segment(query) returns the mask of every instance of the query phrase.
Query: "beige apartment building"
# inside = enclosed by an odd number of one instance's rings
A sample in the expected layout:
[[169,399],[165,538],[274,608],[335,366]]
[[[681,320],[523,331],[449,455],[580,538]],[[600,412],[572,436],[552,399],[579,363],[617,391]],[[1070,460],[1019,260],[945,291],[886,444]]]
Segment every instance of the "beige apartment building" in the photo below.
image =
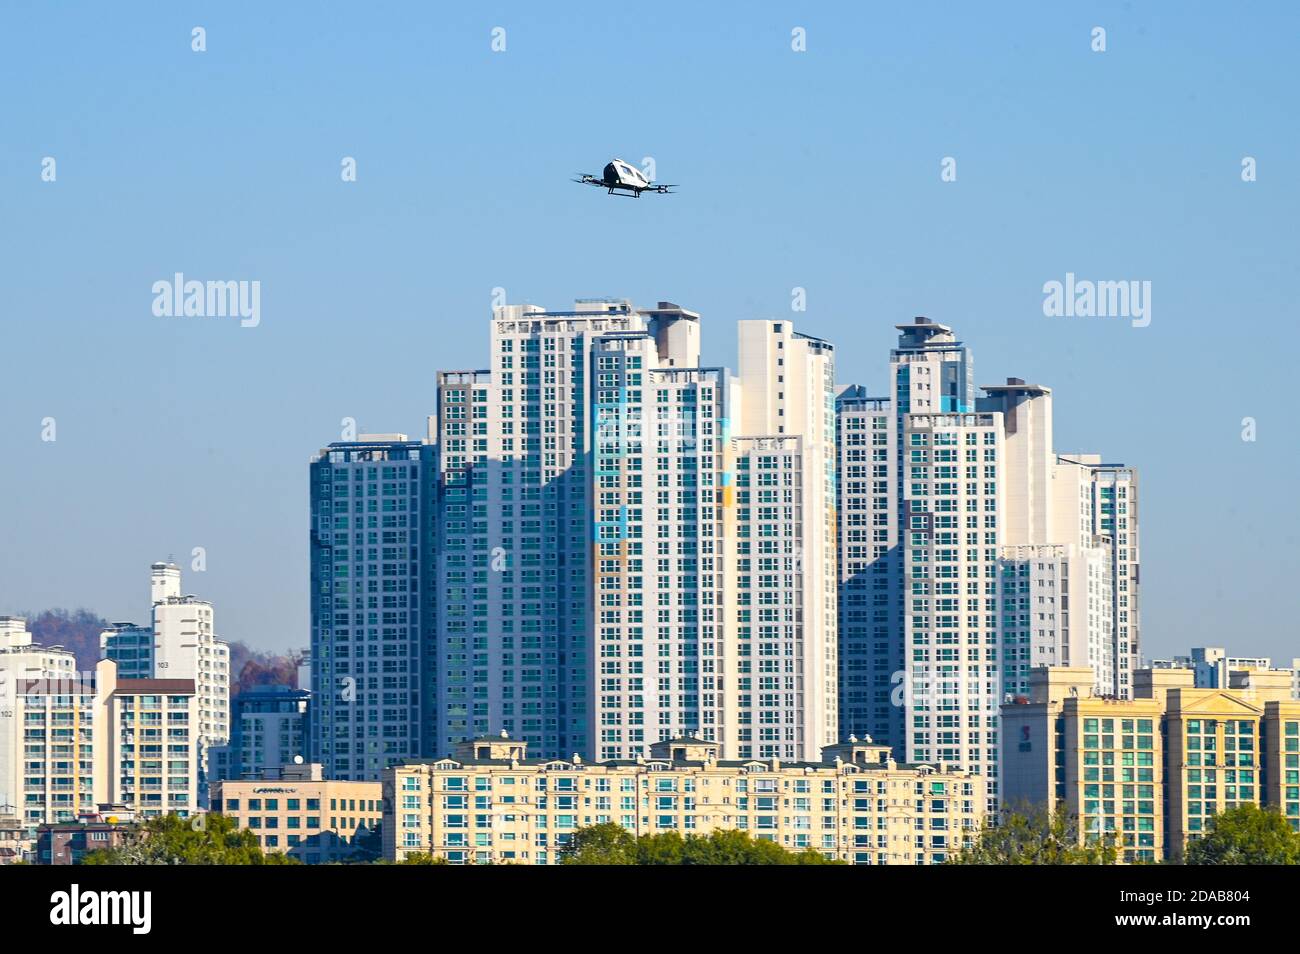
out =
[[720,744],[686,736],[651,744],[650,758],[587,763],[580,759],[528,759],[526,743],[503,735],[460,743],[449,757],[393,767],[384,774],[384,857],[397,862],[413,854],[432,853],[455,863],[557,864],[574,830],[599,823],[617,823],[636,835],[678,831],[685,836],[735,828],[793,851],[810,849],[853,864],[938,864],[977,834],[985,812],[984,780],[964,772],[894,763],[887,747],[856,739],[823,748],[823,761],[719,760]]
[[0,752],[9,753],[0,763],[10,787],[13,811],[31,831],[40,823],[69,823],[102,804],[116,804],[144,819],[175,812],[186,818],[196,810],[198,799],[198,753],[194,731],[199,720],[193,679],[119,679],[115,662],[102,659],[92,673],[61,671],[13,680],[0,729]]
[[96,762],[104,764],[109,798],[101,800],[134,811],[137,818],[146,819],[174,813],[186,818],[198,809],[199,771],[199,705],[194,679],[116,679],[116,664],[104,659],[96,666],[96,686],[108,715],[107,730],[96,744]]
[[1135,673],[1132,700],[1095,695],[1095,674],[1087,667],[1042,667],[1031,672],[1029,700],[1009,703],[1002,708],[1004,805],[1043,804],[1077,815],[1081,838],[1114,837],[1123,862],[1148,862],[1180,858],[1189,842],[1209,831],[1214,814],[1248,803],[1276,807],[1300,831],[1300,704],[1290,699],[1290,680],[1259,672],[1235,674],[1232,689],[1196,687],[1192,669],[1143,669]]
[[226,780],[214,782],[212,792],[212,810],[234,818],[239,828],[253,831],[265,853],[283,853],[309,864],[354,860],[371,860],[379,852],[379,828],[382,817],[380,782],[325,780],[321,764],[285,765],[261,779]]
[[1087,838],[1113,837],[1123,860],[1133,862],[1161,860],[1165,844],[1164,756],[1162,734],[1163,705],[1159,699],[1141,698],[1126,700],[1094,695],[1095,677],[1090,667],[1040,667],[1031,671],[1029,701],[1003,705],[1003,806],[1014,809],[1023,803],[1061,808],[1078,817],[1079,831]]

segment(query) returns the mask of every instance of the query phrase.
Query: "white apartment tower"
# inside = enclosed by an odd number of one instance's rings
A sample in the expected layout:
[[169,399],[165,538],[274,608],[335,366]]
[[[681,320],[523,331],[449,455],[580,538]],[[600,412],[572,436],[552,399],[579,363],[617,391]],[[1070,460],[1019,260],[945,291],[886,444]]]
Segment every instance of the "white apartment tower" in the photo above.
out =
[[1114,682],[1109,685],[1098,684],[1099,692],[1125,699],[1134,697],[1132,674],[1141,668],[1139,483],[1136,469],[1120,463],[1106,463],[1100,455],[1071,453],[1056,455],[1056,480],[1069,489],[1063,491],[1068,499],[1077,490],[1080,536],[1091,537],[1108,556],[1112,581],[1113,618],[1111,632],[1114,662]]
[[845,387],[837,398],[839,598],[838,602],[840,734],[872,738],[875,743],[889,745],[897,755],[904,751],[904,710],[892,697],[901,690],[899,673],[904,670],[902,634],[902,556],[899,544],[898,426],[891,397],[869,396],[864,386]]
[[180,569],[173,564],[156,563],[151,566],[152,615],[155,639],[154,678],[167,680],[188,679],[194,681],[198,712],[196,731],[202,775],[206,776],[207,748],[226,744],[229,738],[230,702],[230,668],[229,645],[215,636],[212,603],[194,596],[181,594]]
[[206,784],[208,747],[225,745],[229,738],[230,702],[230,656],[228,643],[215,636],[213,604],[192,595],[181,595],[181,571],[174,563],[152,563],[150,575],[151,605],[151,628],[147,630],[129,623],[118,623],[100,635],[102,655],[116,663],[122,679],[193,680],[198,721],[194,728],[200,766],[201,792]]
[[437,442],[439,475],[437,685],[434,747],[440,753],[473,736],[504,730],[530,744],[546,758],[591,752],[595,743],[589,738],[592,659],[588,643],[591,626],[591,387],[589,369],[596,340],[609,334],[646,332],[645,318],[624,300],[579,300],[571,311],[549,311],[529,304],[494,307],[491,323],[491,369],[439,373],[437,418],[430,421],[430,442]]
[[[899,346],[891,353],[890,396],[871,398],[860,386],[842,390],[838,403],[839,456],[844,475],[839,487],[840,524],[843,723],[900,747],[909,761],[958,765],[986,776],[991,807],[997,803],[999,754],[998,713],[1005,696],[1028,693],[1029,667],[1047,664],[1093,666],[1102,694],[1125,695],[1130,685],[1137,625],[1136,478],[1131,470],[1087,456],[1069,460],[1054,454],[1050,389],[1010,377],[1005,384],[982,386],[985,396],[976,398],[971,353],[945,325],[921,318],[900,326]],[[1120,499],[1124,502],[1125,545],[1117,544]]]
[[730,660],[723,616],[724,571],[723,514],[720,497],[725,478],[731,384],[724,369],[699,367],[699,315],[662,301],[655,310],[644,312],[646,331],[615,332],[598,338],[593,353],[593,511],[594,527],[592,645],[594,692],[588,733],[600,760],[637,758],[659,740],[686,734],[721,742],[735,724],[734,693],[724,674]]
[[1002,649],[997,613],[997,573],[1002,537],[1000,523],[1002,485],[998,479],[1003,447],[1001,414],[973,411],[912,412],[905,416],[901,437],[904,450],[902,537],[906,666],[905,696],[908,761],[960,766],[985,777],[991,804],[996,799],[998,752],[997,716],[1002,698]]
[[23,617],[0,616],[0,815],[15,815],[32,824],[54,819],[56,810],[66,811],[70,816],[93,800],[89,784],[81,791],[75,780],[83,774],[77,770],[79,760],[75,736],[65,739],[67,750],[58,753],[67,783],[55,785],[49,780],[46,759],[56,754],[47,750],[44,742],[28,738],[28,726],[27,697],[23,687],[30,682],[48,679],[71,681],[77,671],[74,653],[57,647],[44,647],[34,644]]
[[1119,683],[1128,684],[1129,673],[1117,657],[1114,635],[1114,593],[1109,539],[1099,535],[1091,498],[1093,493],[1089,471],[1077,466],[1061,466],[1053,449],[1051,389],[1009,377],[1005,384],[983,386],[988,396],[978,406],[1001,413],[1004,443],[1002,536],[1004,544],[1000,618],[1004,639],[1004,695],[1029,696],[1029,668],[1048,664],[1092,667],[1100,694],[1115,694]]
[[624,300],[579,300],[572,311],[552,312],[533,306],[498,306],[492,317],[492,369],[442,373],[430,441],[437,442],[440,476],[437,750],[503,729],[540,750],[544,757],[636,758],[659,740],[690,733],[721,744],[728,757],[818,758],[821,747],[836,741],[833,363],[829,344],[794,332],[790,322],[742,322],[740,375],[700,366],[700,316],[667,301],[640,311]]
[[739,326],[738,404],[730,447],[734,462],[724,503],[728,518],[729,590],[727,596],[727,619],[734,656],[737,715],[732,747],[723,743],[729,757],[777,758],[816,761],[822,748],[839,741],[838,681],[835,404],[833,347],[823,340],[796,332],[789,320],[745,320]]

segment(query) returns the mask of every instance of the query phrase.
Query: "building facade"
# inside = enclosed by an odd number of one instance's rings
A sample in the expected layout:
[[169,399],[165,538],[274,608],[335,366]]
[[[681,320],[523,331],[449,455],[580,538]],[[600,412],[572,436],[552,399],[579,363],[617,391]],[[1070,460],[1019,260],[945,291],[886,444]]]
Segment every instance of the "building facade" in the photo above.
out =
[[1239,684],[1251,680],[1290,680],[1294,689],[1297,676],[1297,668],[1294,659],[1291,669],[1275,668],[1270,657],[1231,656],[1223,647],[1193,647],[1188,656],[1176,656],[1171,659],[1153,660],[1150,665],[1155,669],[1189,669],[1193,671],[1194,686],[1204,688],[1234,688]]
[[133,828],[130,824],[89,819],[78,822],[42,824],[35,834],[34,863],[42,865],[77,865],[89,852],[109,850],[121,847],[125,844]]
[[105,660],[96,667],[95,692],[107,713],[106,730],[96,744],[101,749],[107,773],[107,798],[97,798],[95,802],[121,805],[139,819],[145,820],[173,813],[187,818],[201,808],[200,771],[204,749],[204,727],[213,724],[204,719],[194,679],[116,679],[115,663]]
[[35,854],[35,835],[30,826],[16,814],[0,814],[0,865],[26,863],[33,863]]
[[737,693],[734,744],[723,744],[723,758],[777,758],[816,761],[825,747],[839,741],[836,485],[834,353],[830,343],[796,331],[790,321],[749,320],[739,322],[739,415],[730,446],[732,475],[723,491],[729,561],[726,593],[728,654],[736,663],[728,681]]
[[1132,699],[1096,695],[1094,672],[1085,666],[1035,669],[1029,698],[1004,705],[1004,801],[1009,808],[1021,803],[1049,806],[1077,816],[1081,839],[1112,838],[1124,862],[1151,862],[1181,858],[1188,843],[1209,831],[1214,815],[1245,803],[1278,808],[1293,828],[1300,831],[1300,704],[1289,698],[1289,685],[1268,683],[1228,690],[1195,687],[1192,669],[1149,669],[1136,672]]
[[445,372],[439,376],[438,412],[429,429],[439,460],[437,751],[501,726],[547,757],[632,758],[657,740],[689,732],[720,743],[727,755],[812,758],[838,735],[835,563],[833,358],[830,344],[796,332],[790,322],[740,322],[740,374],[699,366],[699,316],[668,301],[640,311],[624,300],[579,300],[571,311],[548,311],[532,306],[500,306],[492,314],[491,369]]
[[430,853],[454,863],[556,864],[577,828],[614,822],[636,835],[675,831],[687,836],[737,828],[793,851],[811,850],[854,864],[937,864],[976,835],[984,815],[983,781],[976,775],[893,763],[886,747],[855,739],[826,749],[821,762],[719,759],[720,744],[690,737],[653,742],[648,758],[592,763],[574,759],[528,759],[526,743],[504,735],[461,742],[447,758],[392,768],[384,779],[384,854],[390,861]]
[[181,575],[178,567],[170,563],[154,563],[151,568],[151,587],[154,640],[153,672],[146,676],[135,677],[162,680],[188,679],[195,684],[199,719],[194,727],[199,751],[202,797],[206,797],[208,748],[228,743],[230,725],[230,656],[228,644],[216,636],[213,606],[209,601],[181,593]]
[[842,734],[868,735],[901,751],[905,742],[904,709],[893,693],[900,689],[900,674],[904,671],[902,570],[898,523],[901,509],[897,504],[898,434],[890,397],[870,397],[863,386],[849,386],[838,395],[836,403],[839,486],[837,499],[839,675],[839,721]]
[[724,671],[729,662],[723,606],[726,554],[721,496],[727,476],[729,417],[735,400],[725,370],[698,367],[698,316],[662,302],[643,332],[619,332],[598,337],[593,349],[594,400],[592,405],[593,599],[591,658],[598,667],[587,732],[600,759],[631,758],[664,735],[694,733],[713,741],[735,732],[735,696],[728,692]]
[[240,829],[252,830],[264,852],[286,854],[307,864],[372,860],[379,855],[381,840],[379,831],[382,815],[380,782],[325,780],[320,764],[289,764],[266,771],[261,779],[221,780],[214,785],[212,809],[234,819]]
[[116,622],[100,634],[101,657],[116,662],[120,678],[154,678],[155,636],[152,626],[142,626],[129,622]]
[[1091,666],[1100,693],[1126,695],[1138,644],[1136,474],[1088,454],[1067,460],[1054,453],[1051,389],[1015,378],[976,390],[971,350],[946,326],[921,317],[899,327],[886,396],[872,397],[860,385],[842,389],[836,405],[841,477],[838,485],[841,724],[887,741],[911,761],[959,765],[986,777],[991,810],[999,798],[999,707],[1006,696],[1026,695],[1031,667],[1050,663]]
[[444,752],[457,742],[502,725],[550,756],[590,750],[592,663],[589,644],[593,611],[591,475],[592,397],[589,371],[597,340],[603,336],[646,331],[645,318],[624,300],[577,301],[572,311],[549,311],[532,305],[495,307],[490,324],[490,368],[483,370],[442,372],[438,379],[438,410],[429,435],[438,448],[441,499],[438,639],[439,665],[437,751]]
[[[70,771],[63,773],[62,780],[70,790],[54,793],[41,784],[37,792],[37,773],[31,772],[29,762],[39,744],[41,758],[46,754],[44,738],[35,740],[35,725],[29,734],[26,691],[22,691],[28,683],[45,679],[72,680],[77,672],[74,653],[58,647],[43,647],[35,644],[23,617],[2,616],[0,620],[0,815],[14,817],[29,828],[40,822],[52,819],[48,811],[57,801],[59,808],[71,814],[87,804],[80,798],[79,783],[80,771],[71,771],[73,764],[79,762],[75,732],[61,744],[60,754],[66,754],[66,766]],[[35,724],[37,717],[34,712],[30,720]]]
[[213,779],[239,779],[246,776],[261,777],[268,769],[308,759],[310,691],[279,685],[267,685],[250,688],[232,700],[232,730],[229,744],[213,752]]
[[377,780],[386,766],[432,753],[436,669],[433,637],[437,606],[432,585],[435,578],[434,519],[435,484],[433,448],[399,434],[382,434],[329,445],[311,462],[311,716],[308,760],[323,764],[327,777],[343,780]]
[[93,674],[71,672],[23,678],[15,683],[12,697],[15,722],[21,726],[21,735],[9,743],[21,748],[19,805],[16,812],[30,828],[42,823],[69,823],[102,804],[115,804],[143,819],[174,812],[186,818],[199,807],[197,727],[200,723],[193,680],[118,679],[114,662],[102,659]]
[[199,803],[206,802],[208,780],[215,766],[210,765],[209,750],[227,745],[230,732],[230,653],[228,643],[216,636],[213,604],[192,595],[182,594],[181,571],[176,564],[159,562],[150,567],[151,625],[147,628],[123,621],[100,634],[101,657],[115,662],[120,680],[191,680],[196,688],[197,719],[192,727],[199,760]]

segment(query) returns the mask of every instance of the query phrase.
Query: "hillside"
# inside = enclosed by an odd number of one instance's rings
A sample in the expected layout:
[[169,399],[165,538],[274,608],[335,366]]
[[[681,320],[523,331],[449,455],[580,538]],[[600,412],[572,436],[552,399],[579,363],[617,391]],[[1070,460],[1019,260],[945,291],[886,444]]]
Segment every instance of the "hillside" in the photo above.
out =
[[[79,670],[92,670],[100,657],[99,638],[100,632],[109,627],[109,621],[84,608],[70,611],[60,608],[27,615],[28,627],[37,643],[48,646],[59,645],[75,653]],[[260,685],[281,685],[296,686],[299,661],[307,654],[301,651],[281,654],[256,650],[239,641],[231,641],[230,645],[232,682],[231,689],[232,697],[249,688]]]

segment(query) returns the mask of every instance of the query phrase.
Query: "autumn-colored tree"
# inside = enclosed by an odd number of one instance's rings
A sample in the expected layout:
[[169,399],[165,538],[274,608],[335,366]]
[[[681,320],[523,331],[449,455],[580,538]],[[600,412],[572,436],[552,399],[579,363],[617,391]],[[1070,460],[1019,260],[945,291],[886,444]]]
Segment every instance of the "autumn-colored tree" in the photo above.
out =
[[27,625],[35,643],[45,646],[60,646],[74,653],[80,671],[92,670],[101,657],[99,635],[110,626],[108,621],[87,609],[82,608],[71,612],[65,609],[54,609],[27,615]]
[[272,653],[254,650],[241,642],[231,642],[231,656],[230,671],[236,674],[231,686],[231,697],[237,696],[254,687],[272,685],[297,686],[298,669],[307,654],[303,651],[293,651],[283,654]]
[[[29,630],[37,644],[45,646],[62,646],[74,653],[79,671],[91,671],[101,659],[100,634],[111,626],[110,621],[85,608],[73,611],[57,608],[26,615]],[[307,655],[303,649],[280,653],[257,650],[240,641],[230,641],[230,671],[233,675],[230,691],[232,698],[255,686],[274,685],[297,686],[297,670]]]

